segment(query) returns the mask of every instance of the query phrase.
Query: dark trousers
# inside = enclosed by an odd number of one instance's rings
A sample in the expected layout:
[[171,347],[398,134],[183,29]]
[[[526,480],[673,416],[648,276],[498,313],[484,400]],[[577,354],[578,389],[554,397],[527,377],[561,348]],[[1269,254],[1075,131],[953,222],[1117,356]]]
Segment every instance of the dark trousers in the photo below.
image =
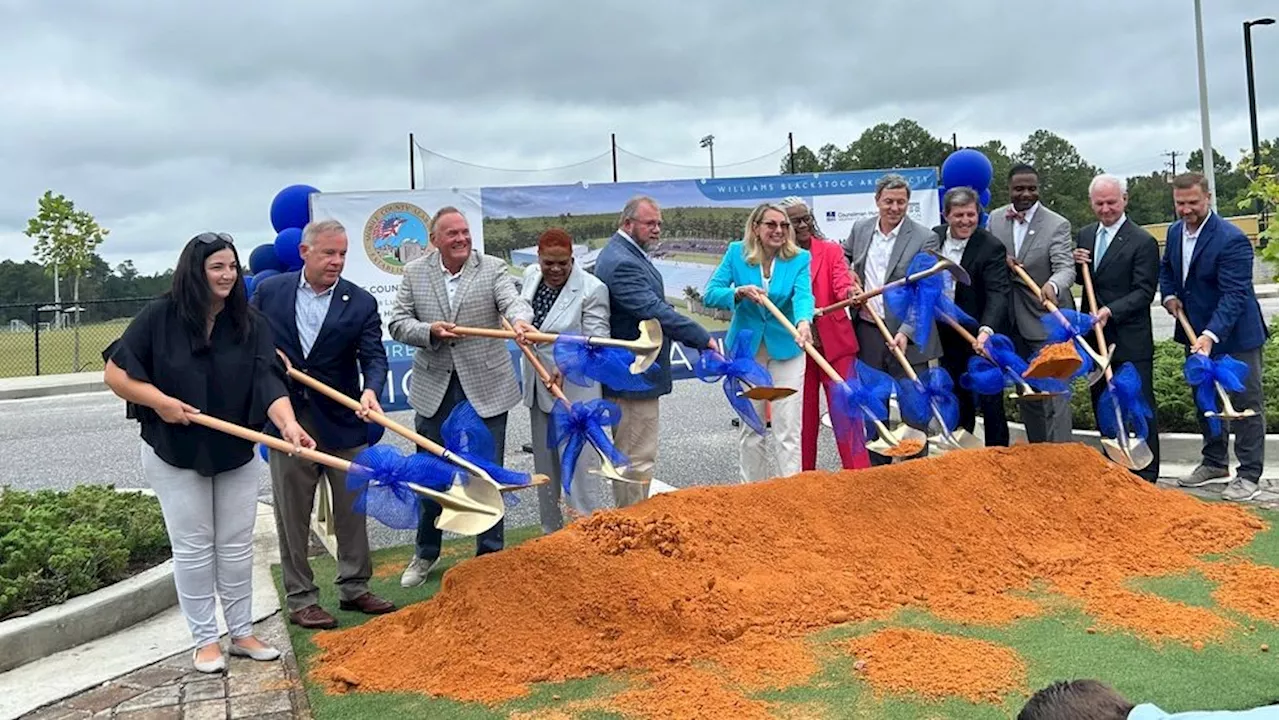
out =
[[969,359],[975,355],[974,349],[949,327],[938,326],[943,353],[940,363],[952,379],[959,408],[959,426],[972,434],[976,426],[976,411],[980,408],[984,419],[984,442],[986,447],[1008,447],[1010,440],[1009,429],[1003,401],[1003,392],[996,395],[979,395],[960,386],[960,379],[967,371]]
[[[440,504],[420,497],[419,502],[420,514],[416,537],[416,558],[433,561],[440,556],[443,532],[434,525],[441,512]],[[436,414],[430,417],[415,414],[415,431],[438,444],[444,445],[441,428],[451,411],[466,399],[456,374],[451,379]],[[502,550],[504,545],[504,519],[476,537],[476,556]],[[496,457],[490,460],[502,465],[505,452],[507,412],[483,420],[493,437]],[[417,452],[427,452],[419,447]]]
[[[896,380],[906,377],[906,373],[892,351],[888,347],[884,337],[874,323],[862,319],[855,315],[852,321],[859,346],[858,358],[871,367],[887,373]],[[894,458],[884,457],[873,452],[868,454],[871,466],[878,466],[890,464]],[[929,450],[929,445],[927,439],[922,450],[917,454],[903,460],[927,457]],[[918,376],[928,369],[928,364],[913,364],[912,368]],[[909,423],[904,417],[903,422],[910,426],[922,430],[928,436],[928,424],[922,426]]]
[[1216,437],[1210,437],[1206,420],[1198,410],[1197,416],[1204,441],[1202,452],[1202,463],[1208,467],[1228,469],[1228,432],[1235,435],[1235,454],[1238,462],[1237,477],[1257,483],[1263,470],[1265,429],[1263,415],[1262,362],[1262,348],[1257,349],[1230,354],[1232,357],[1249,365],[1249,374],[1244,383],[1245,389],[1240,393],[1227,392],[1236,410],[1251,408],[1258,414],[1252,417],[1231,422],[1223,422],[1223,431]]
[[[1156,408],[1153,384],[1153,361],[1147,360],[1129,361],[1137,370],[1142,382],[1144,396],[1153,413],[1152,417],[1148,418],[1148,431],[1146,442],[1153,454],[1153,461],[1145,468],[1133,472],[1137,475],[1154,484],[1159,476],[1160,457],[1158,424],[1155,415]],[[1092,409],[1096,420],[1098,414],[1098,401],[1106,386],[1105,380],[1100,380],[1090,388]],[[1124,363],[1121,359],[1113,357],[1112,372],[1118,372]]]
[[[1070,400],[1066,394],[1042,400],[1018,400],[1018,406],[1029,443],[1067,443],[1072,441],[1072,422]],[[1017,353],[1029,362],[1046,343],[1046,341],[1029,341],[1015,334],[1012,338]]]

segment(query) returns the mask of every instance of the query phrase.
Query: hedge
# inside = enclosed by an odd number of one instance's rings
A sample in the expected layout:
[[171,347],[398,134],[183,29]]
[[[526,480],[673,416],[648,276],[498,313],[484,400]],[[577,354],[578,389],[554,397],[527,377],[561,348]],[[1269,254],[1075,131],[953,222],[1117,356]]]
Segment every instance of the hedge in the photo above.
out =
[[[1184,379],[1183,368],[1185,357],[1183,346],[1171,340],[1156,341],[1153,369],[1154,390],[1159,431],[1163,433],[1198,433],[1197,411],[1191,389]],[[1278,402],[1278,367],[1280,363],[1280,345],[1277,341],[1279,326],[1273,322],[1271,326],[1271,339],[1264,345],[1263,360],[1263,389],[1266,433],[1277,433],[1280,425]],[[1088,387],[1082,378],[1073,383],[1071,397],[1073,428],[1085,430],[1097,430]],[[1016,401],[1005,398],[1007,414],[1011,421],[1020,421],[1016,409]]]
[[159,503],[154,496],[131,492],[118,492],[111,486],[84,485],[69,491],[42,490],[33,492],[15,490],[7,486],[0,490],[0,619],[28,613],[57,604],[127,578],[170,557],[170,547]]

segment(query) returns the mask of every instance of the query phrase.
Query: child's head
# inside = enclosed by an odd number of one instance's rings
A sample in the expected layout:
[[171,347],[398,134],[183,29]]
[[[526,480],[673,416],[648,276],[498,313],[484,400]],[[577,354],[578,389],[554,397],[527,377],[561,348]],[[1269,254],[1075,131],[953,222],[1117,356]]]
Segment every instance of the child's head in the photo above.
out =
[[1134,705],[1109,686],[1095,680],[1084,679],[1067,682],[1057,682],[1035,693],[1029,700],[1018,715],[1016,720],[1126,720]]

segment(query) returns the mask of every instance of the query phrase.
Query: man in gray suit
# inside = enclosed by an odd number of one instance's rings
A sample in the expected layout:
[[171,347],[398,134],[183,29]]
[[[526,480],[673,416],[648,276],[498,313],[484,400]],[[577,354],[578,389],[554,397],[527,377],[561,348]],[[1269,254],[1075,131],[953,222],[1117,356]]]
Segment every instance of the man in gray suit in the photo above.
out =
[[[408,400],[415,411],[415,431],[442,445],[441,427],[454,407],[469,400],[492,434],[495,442],[495,462],[501,465],[504,460],[507,412],[521,400],[512,360],[503,339],[464,337],[450,331],[457,325],[500,329],[499,313],[512,322],[520,343],[524,341],[524,332],[532,330],[533,308],[518,295],[505,261],[473,251],[468,221],[458,208],[444,206],[431,219],[428,230],[432,247],[426,255],[407,263],[387,327],[393,339],[416,347]],[[434,524],[442,509],[437,503],[421,499],[415,555],[401,576],[402,587],[421,585],[440,557],[442,533]],[[494,527],[477,536],[477,555],[502,550],[504,525],[500,520]]]
[[[608,289],[600,280],[578,267],[574,261],[572,238],[561,228],[550,228],[538,238],[538,262],[529,266],[524,275],[521,296],[534,310],[533,325],[542,332],[607,337],[610,331],[610,315]],[[528,359],[522,357],[523,403],[530,411],[535,472],[546,474],[551,481],[538,487],[539,513],[544,533],[551,533],[564,527],[560,503],[562,483],[560,447],[550,447],[547,439],[551,413],[558,401],[538,376]],[[541,344],[533,351],[572,404],[601,398],[600,384],[593,382],[587,387],[565,382],[556,368],[553,345]],[[576,512],[585,515],[601,506],[598,490],[579,472],[575,472],[566,502]],[[580,456],[578,470],[587,465],[594,452],[588,445]]]
[[[1005,246],[1008,253],[1017,259],[1034,282],[1041,286],[1039,291],[1060,307],[1074,308],[1071,289],[1075,279],[1071,226],[1067,219],[1039,203],[1038,172],[1028,164],[1014,164],[1008,175],[1011,203],[991,211],[988,228]],[[1012,295],[1010,299],[1012,338],[1019,353],[1029,359],[1046,344],[1047,334],[1040,318],[1047,312],[1039,299],[1015,275]],[[1072,427],[1069,400],[1063,395],[1046,400],[1018,402],[1029,442],[1070,442]]]
[[[875,194],[878,215],[857,220],[842,247],[855,275],[855,282],[865,291],[870,291],[906,276],[907,269],[915,255],[924,250],[938,250],[939,237],[928,227],[907,216],[910,187],[904,176],[889,172],[877,181]],[[927,344],[923,349],[910,340],[915,330],[887,309],[882,295],[869,300],[864,307],[854,306],[853,322],[859,346],[859,359],[873,368],[887,372],[895,378],[905,377],[905,373],[871,318],[872,310],[881,317],[894,338],[893,344],[903,350],[916,373],[924,373],[930,361],[941,357],[942,351],[936,328],[931,330]],[[873,466],[887,464],[892,460],[872,453],[870,459]],[[927,446],[915,458],[928,455]]]

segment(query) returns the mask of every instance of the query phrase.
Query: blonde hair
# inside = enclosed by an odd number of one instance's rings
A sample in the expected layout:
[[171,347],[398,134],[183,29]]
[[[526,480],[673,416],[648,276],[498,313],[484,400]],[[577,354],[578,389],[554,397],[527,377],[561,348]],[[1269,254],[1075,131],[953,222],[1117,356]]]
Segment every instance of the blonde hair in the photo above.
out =
[[744,229],[743,238],[746,262],[750,265],[761,265],[764,257],[764,250],[757,231],[758,225],[762,222],[765,215],[770,210],[780,213],[788,225],[785,234],[785,242],[778,252],[778,257],[785,260],[797,256],[801,250],[796,243],[794,229],[790,224],[786,211],[776,203],[762,203],[754,208],[748,217]]

